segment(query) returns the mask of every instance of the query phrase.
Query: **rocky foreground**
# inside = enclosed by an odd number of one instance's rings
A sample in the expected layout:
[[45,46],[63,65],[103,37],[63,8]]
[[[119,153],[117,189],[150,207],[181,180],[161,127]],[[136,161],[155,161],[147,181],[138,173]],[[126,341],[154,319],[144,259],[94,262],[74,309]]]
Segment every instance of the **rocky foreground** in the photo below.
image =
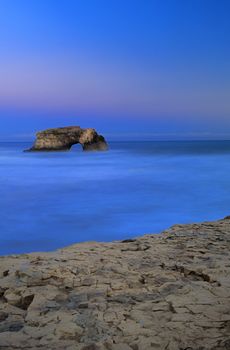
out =
[[146,235],[137,239],[110,243],[90,243],[78,244],[50,253],[37,253],[4,257],[0,257],[0,349],[111,350],[147,350],[151,349],[180,350],[211,350],[230,349],[230,217],[220,221],[186,225],[176,225],[159,235]]

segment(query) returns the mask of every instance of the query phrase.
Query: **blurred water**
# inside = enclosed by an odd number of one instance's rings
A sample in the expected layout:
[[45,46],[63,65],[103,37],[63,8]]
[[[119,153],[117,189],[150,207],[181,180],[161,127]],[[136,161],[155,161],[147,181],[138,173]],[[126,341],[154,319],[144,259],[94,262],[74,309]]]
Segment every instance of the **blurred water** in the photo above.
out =
[[107,241],[122,239],[150,232],[159,232],[172,224],[217,219],[230,214],[230,141],[164,142],[111,142],[109,152],[84,153],[76,146],[70,152],[44,153],[22,153],[23,149],[28,148],[31,144],[21,143],[0,143],[0,254],[19,253],[50,250],[77,242],[90,240]]

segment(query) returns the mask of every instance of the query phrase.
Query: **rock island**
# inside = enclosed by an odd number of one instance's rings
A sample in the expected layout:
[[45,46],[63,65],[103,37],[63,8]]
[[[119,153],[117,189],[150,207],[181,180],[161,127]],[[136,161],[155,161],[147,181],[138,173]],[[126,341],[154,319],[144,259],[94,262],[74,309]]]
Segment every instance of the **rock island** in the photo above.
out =
[[41,131],[36,134],[36,139],[34,145],[28,151],[64,151],[68,150],[75,144],[81,144],[84,151],[104,151],[108,149],[108,146],[103,136],[98,134],[95,129],[89,128],[83,129],[78,126],[68,126],[70,127],[65,127],[49,129]]

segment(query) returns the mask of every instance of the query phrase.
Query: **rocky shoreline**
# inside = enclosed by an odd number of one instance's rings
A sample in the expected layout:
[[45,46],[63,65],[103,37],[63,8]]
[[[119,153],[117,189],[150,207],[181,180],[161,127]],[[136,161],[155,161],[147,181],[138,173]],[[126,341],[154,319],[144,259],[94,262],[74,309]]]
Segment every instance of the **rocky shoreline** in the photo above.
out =
[[0,349],[103,350],[148,350],[152,349],[177,350],[211,350],[230,349],[230,217],[214,222],[205,222],[201,224],[176,225],[160,234],[148,234],[136,239],[109,243],[81,243],[50,253],[37,253],[0,257]]

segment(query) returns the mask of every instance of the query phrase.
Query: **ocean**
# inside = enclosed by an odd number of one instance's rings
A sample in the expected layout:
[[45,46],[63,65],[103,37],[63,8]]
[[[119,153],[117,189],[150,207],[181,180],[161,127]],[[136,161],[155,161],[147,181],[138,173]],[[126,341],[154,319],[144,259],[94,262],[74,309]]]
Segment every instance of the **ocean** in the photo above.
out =
[[176,223],[187,223],[218,219],[230,214],[230,141],[137,141],[135,142],[109,142],[109,152],[82,152],[79,145],[73,147],[70,152],[41,153],[24,153],[23,150],[30,147],[32,143],[0,143],[0,255],[24,253],[36,251],[49,251],[83,241],[108,241],[125,239],[148,233],[158,233]]

